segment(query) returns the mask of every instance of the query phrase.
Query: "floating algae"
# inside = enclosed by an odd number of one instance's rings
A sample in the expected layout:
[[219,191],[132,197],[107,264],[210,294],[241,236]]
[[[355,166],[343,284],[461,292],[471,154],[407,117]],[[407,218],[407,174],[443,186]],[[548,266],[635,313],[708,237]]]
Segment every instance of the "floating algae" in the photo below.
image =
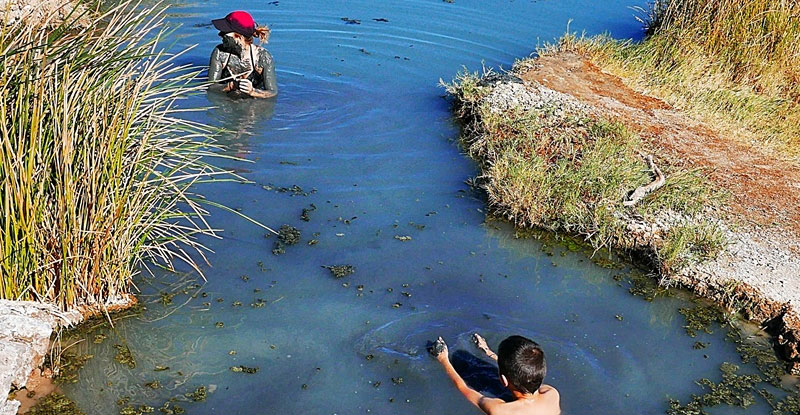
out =
[[274,255],[279,255],[285,253],[285,247],[291,245],[297,244],[300,240],[301,234],[300,230],[289,225],[284,224],[281,227],[278,234],[278,241],[275,242],[274,247],[272,251]]
[[158,380],[153,380],[153,381],[145,383],[144,386],[147,387],[151,389],[157,389],[161,388],[161,384],[160,383]]
[[686,321],[685,330],[690,337],[696,337],[699,330],[709,334],[713,333],[711,326],[714,322],[723,323],[727,321],[725,314],[717,307],[711,305],[706,306],[698,306],[691,308],[680,308],[679,313],[683,315]]
[[207,391],[205,386],[199,386],[194,392],[186,393],[185,396],[190,399],[196,402],[205,401],[207,396]]
[[53,392],[39,400],[27,413],[31,415],[86,415],[77,406],[74,402],[65,396],[57,392]]
[[412,240],[412,237],[410,236],[405,236],[395,235],[394,238],[400,241],[404,241],[403,242]]
[[722,381],[718,384],[706,379],[701,379],[695,383],[709,390],[705,394],[693,396],[691,401],[684,406],[677,400],[670,400],[670,408],[666,413],[670,415],[682,415],[705,414],[703,408],[716,406],[722,404],[747,408],[756,402],[753,394],[756,385],[763,380],[758,374],[742,375],[738,374],[739,366],[728,362],[721,364]]
[[113,346],[117,351],[114,359],[119,363],[129,366],[132,369],[136,367],[136,362],[128,346],[117,344]]
[[740,356],[743,363],[754,363],[759,370],[761,374],[765,376],[765,380],[774,386],[781,387],[781,379],[786,373],[785,363],[779,360],[773,349],[766,345],[758,348],[758,345],[746,342],[741,333],[735,330],[731,330],[727,335],[727,339],[732,341],[737,344],[736,349]]
[[166,366],[156,365],[154,369],[156,372],[169,370],[169,366]]
[[238,373],[254,374],[258,372],[259,368],[260,367],[249,367],[241,365],[239,366],[233,366],[229,369],[233,372]]
[[307,208],[303,208],[302,211],[301,216],[301,220],[302,220],[309,223],[310,219],[309,213],[314,211],[318,208],[313,204],[309,204],[311,205]]
[[280,229],[278,237],[279,241],[287,245],[294,245],[300,241],[301,233],[298,229],[293,227],[289,225],[283,224]]
[[160,301],[163,305],[167,306],[172,304],[173,300],[177,293],[171,293],[161,292],[160,295]]
[[177,415],[186,413],[185,409],[167,400],[159,409],[160,412],[166,415]]
[[120,410],[120,415],[140,415],[147,414],[155,412],[155,408],[150,406],[145,405],[141,405],[138,407],[128,406]]
[[94,344],[101,344],[107,337],[107,335],[106,335],[102,333],[95,335],[93,341]]
[[354,273],[356,269],[351,265],[335,265],[327,266],[323,265],[322,267],[328,269],[332,274],[335,278],[339,279]]
[[58,384],[62,384],[77,383],[78,379],[78,373],[80,370],[93,356],[88,354],[84,355],[77,355],[70,353],[62,354],[59,362],[57,374],[54,377],[54,381]]

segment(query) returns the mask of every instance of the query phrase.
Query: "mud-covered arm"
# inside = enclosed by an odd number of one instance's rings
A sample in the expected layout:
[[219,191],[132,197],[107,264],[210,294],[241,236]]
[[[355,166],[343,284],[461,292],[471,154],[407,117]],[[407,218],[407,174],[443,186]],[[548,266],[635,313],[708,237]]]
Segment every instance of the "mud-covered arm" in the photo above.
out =
[[209,89],[211,89],[226,92],[232,90],[234,86],[233,82],[219,83],[223,76],[223,73],[226,57],[224,53],[220,51],[219,47],[215,47],[210,57],[208,73],[208,79],[213,83],[209,85]]
[[266,98],[277,96],[278,91],[275,70],[275,64],[272,55],[264,48],[259,55],[259,61],[258,66],[262,68],[262,73],[264,84],[264,89],[255,89],[253,92],[260,95],[257,97]]

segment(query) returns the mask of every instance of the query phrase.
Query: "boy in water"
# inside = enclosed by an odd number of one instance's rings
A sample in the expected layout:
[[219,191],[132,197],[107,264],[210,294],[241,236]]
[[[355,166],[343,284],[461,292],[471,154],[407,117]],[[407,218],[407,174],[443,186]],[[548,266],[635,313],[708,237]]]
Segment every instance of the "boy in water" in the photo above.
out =
[[443,339],[439,337],[431,348],[431,352],[442,365],[445,371],[461,393],[473,404],[489,415],[517,414],[538,415],[560,415],[560,399],[558,391],[553,387],[542,383],[546,373],[545,354],[536,342],[521,336],[510,336],[501,342],[497,354],[491,350],[483,337],[475,332],[473,339],[477,347],[498,363],[500,381],[514,396],[515,400],[507,403],[501,399],[487,397],[469,387],[453,367],[449,360],[448,349]]

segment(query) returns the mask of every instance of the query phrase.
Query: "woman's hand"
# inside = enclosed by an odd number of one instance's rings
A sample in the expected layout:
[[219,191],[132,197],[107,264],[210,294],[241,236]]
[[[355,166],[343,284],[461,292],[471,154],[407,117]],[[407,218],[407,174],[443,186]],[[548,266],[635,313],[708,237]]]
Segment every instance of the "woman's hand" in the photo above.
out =
[[247,79],[243,79],[238,81],[238,89],[242,92],[248,95],[252,95],[254,89],[251,81]]

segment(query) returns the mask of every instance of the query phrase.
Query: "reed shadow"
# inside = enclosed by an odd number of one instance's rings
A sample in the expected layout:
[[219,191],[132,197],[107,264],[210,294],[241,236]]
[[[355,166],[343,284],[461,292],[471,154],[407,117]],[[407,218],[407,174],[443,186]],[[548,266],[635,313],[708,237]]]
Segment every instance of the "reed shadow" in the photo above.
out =
[[496,365],[479,358],[473,354],[463,350],[458,350],[450,355],[451,362],[456,371],[460,374],[469,387],[477,391],[491,395],[509,402],[513,400],[513,396],[510,391],[503,386],[499,379],[498,370]]

